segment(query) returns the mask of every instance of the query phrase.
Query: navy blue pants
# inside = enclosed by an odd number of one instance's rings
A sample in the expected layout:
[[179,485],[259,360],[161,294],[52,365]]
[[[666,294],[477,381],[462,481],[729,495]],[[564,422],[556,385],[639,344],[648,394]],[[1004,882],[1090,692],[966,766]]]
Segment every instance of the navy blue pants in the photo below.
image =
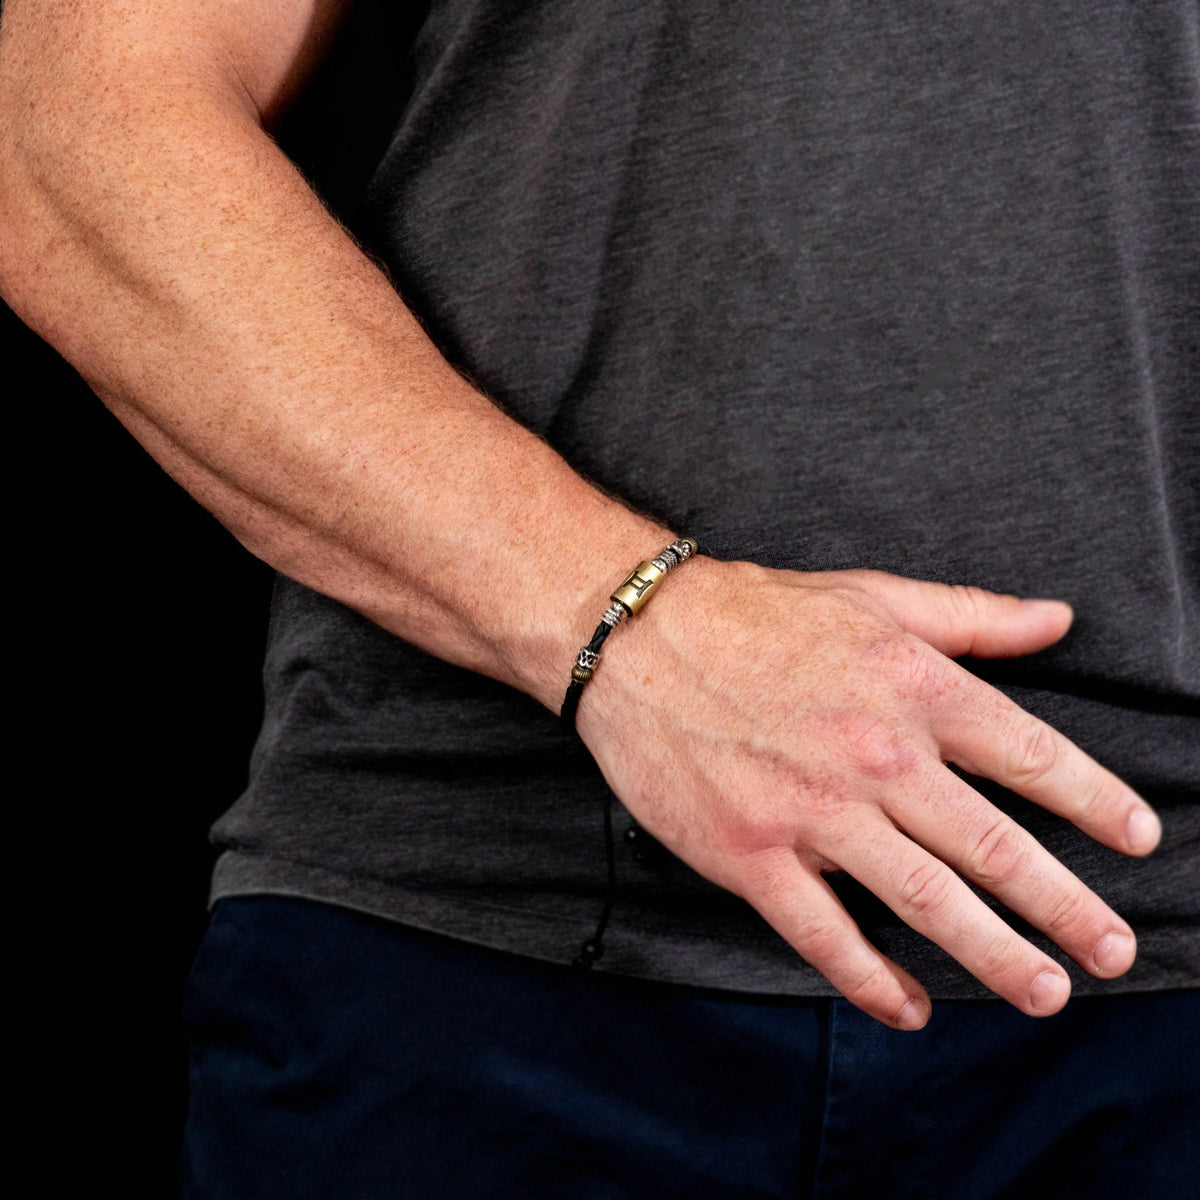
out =
[[1178,1200],[1199,1196],[1200,993],[1183,991],[1074,1000],[1052,1019],[1029,1019],[1001,1002],[935,1002],[933,1019],[921,1033],[892,1032],[843,1001],[767,999],[628,980],[530,961],[302,900],[263,896],[220,903],[194,969],[186,1002],[192,1037],[192,1101],[183,1155],[187,1200],[447,1200],[470,1197],[570,1200],[720,1200],[757,1197],[954,1198],[1065,1196]]

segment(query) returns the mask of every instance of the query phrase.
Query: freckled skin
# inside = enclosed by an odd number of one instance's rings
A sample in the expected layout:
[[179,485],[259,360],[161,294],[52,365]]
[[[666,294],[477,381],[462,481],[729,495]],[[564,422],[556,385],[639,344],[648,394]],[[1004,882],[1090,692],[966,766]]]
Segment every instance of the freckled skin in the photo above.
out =
[[[311,71],[344,7],[328,0],[6,1],[0,26],[0,292],[25,321],[59,348],[153,456],[256,555],[431,653],[519,688],[557,712],[575,654],[628,569],[678,535],[599,492],[447,365],[385,278],[340,229],[266,134]],[[619,797],[666,846],[708,877],[742,896],[858,1006],[893,1025],[910,1000],[924,1021],[930,1006],[922,985],[864,941],[822,876],[845,869],[1022,1011],[1041,1014],[1031,983],[1042,971],[1063,972],[977,900],[954,873],[987,880],[996,895],[1098,975],[1118,975],[1133,960],[1091,958],[1103,935],[1129,927],[1046,852],[943,766],[948,761],[1011,786],[1123,853],[1148,853],[1156,839],[1130,844],[1125,822],[1145,804],[1119,780],[952,662],[953,657],[1023,655],[1058,641],[1071,623],[1069,608],[865,571],[805,574],[697,558],[673,573],[644,611],[614,634],[580,704],[578,728]]]

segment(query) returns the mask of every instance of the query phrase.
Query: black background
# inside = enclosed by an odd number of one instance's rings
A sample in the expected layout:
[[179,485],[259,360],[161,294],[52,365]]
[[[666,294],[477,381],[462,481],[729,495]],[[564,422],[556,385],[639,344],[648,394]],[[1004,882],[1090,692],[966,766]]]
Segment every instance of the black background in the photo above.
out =
[[125,1196],[171,1196],[176,1190],[179,1139],[185,1110],[186,1042],[180,1015],[182,987],[204,927],[211,856],[206,829],[244,787],[248,757],[261,713],[260,667],[272,575],[162,472],[61,358],[0,305],[0,369],[11,418],[9,540],[11,694],[16,706],[9,789],[10,933],[9,987],[16,1002],[12,1049],[29,1062],[26,1115],[32,1129],[58,1131],[56,1156],[39,1169],[41,1179],[111,1180]]
[[[10,420],[9,578],[14,616],[10,623],[10,688],[17,702],[9,807],[11,921],[10,988],[17,999],[16,1050],[33,1068],[20,1074],[28,1127],[56,1133],[61,1152],[38,1168],[67,1195],[111,1180],[124,1197],[177,1194],[179,1144],[186,1111],[186,1039],[180,1010],[184,983],[203,932],[212,861],[206,830],[242,790],[262,708],[260,673],[273,575],[163,473],[65,362],[0,303],[0,378]],[[367,180],[386,149],[411,85],[407,51],[427,5],[357,0],[336,45],[275,136],[335,213],[353,227]],[[20,784],[16,763],[29,763],[32,783]]]

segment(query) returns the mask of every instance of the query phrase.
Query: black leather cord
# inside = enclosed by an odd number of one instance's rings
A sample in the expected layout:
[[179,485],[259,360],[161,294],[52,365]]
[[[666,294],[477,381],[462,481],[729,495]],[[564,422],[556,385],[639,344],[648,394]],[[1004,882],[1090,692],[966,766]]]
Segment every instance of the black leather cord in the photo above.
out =
[[[591,678],[603,644],[620,618],[632,615],[646,602],[651,589],[673,568],[699,550],[694,538],[682,538],[665,548],[655,559],[643,561],[610,598],[612,605],[596,629],[591,640],[579,653],[560,713],[561,728],[569,736],[577,736],[576,715],[583,688]],[[604,905],[595,932],[582,945],[574,961],[575,966],[589,970],[604,954],[603,937],[613,909],[616,889],[616,854],[612,824],[613,793],[606,788],[604,804],[604,829],[607,869]]]
[[[590,969],[604,954],[603,938],[613,907],[616,885],[615,846],[612,827],[612,792],[606,788],[604,803],[604,831],[607,869],[604,905],[595,932],[583,942],[574,961],[576,967]],[[578,706],[585,682],[573,679],[567,690],[560,716],[563,731],[572,737],[576,734],[575,721]],[[586,649],[597,655],[612,629],[609,624],[601,621]]]
[[583,942],[573,965],[585,969],[590,969],[604,954],[603,937],[613,909],[616,887],[616,855],[612,824],[612,806],[614,797],[610,789],[606,789],[604,804],[604,823],[607,870],[604,906],[595,931],[592,936]]
[[[567,691],[560,714],[561,727],[566,734],[573,735],[576,731],[576,713],[585,683],[572,679]],[[603,622],[597,628],[586,648],[593,653],[598,653],[613,627]]]

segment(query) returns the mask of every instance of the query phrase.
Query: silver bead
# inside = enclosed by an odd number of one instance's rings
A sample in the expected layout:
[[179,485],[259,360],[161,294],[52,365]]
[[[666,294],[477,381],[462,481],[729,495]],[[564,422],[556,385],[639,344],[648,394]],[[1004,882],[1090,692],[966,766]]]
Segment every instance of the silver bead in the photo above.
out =
[[580,649],[577,657],[576,664],[581,667],[587,669],[594,669],[598,662],[599,657],[599,653],[585,647]]
[[603,614],[601,618],[602,622],[612,628],[618,626],[627,614],[628,611],[614,601],[610,606]]

